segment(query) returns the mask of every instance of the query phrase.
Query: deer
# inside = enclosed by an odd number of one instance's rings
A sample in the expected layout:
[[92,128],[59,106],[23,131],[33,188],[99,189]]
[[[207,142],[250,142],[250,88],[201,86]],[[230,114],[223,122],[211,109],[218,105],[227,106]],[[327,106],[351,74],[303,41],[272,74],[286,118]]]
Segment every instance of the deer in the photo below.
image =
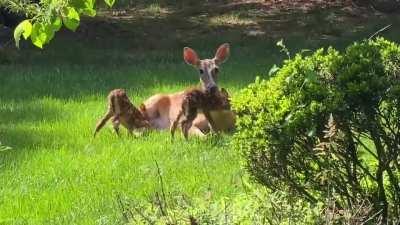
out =
[[173,122],[170,129],[171,135],[174,139],[174,134],[179,122],[181,124],[182,132],[186,140],[188,139],[188,132],[194,121],[198,113],[202,112],[207,120],[209,121],[211,131],[216,131],[216,125],[213,118],[210,113],[210,111],[230,110],[229,96],[223,87],[220,91],[216,88],[212,88],[211,90],[202,90],[198,88],[191,88],[193,89],[188,89],[185,93],[180,112],[177,117]]
[[133,105],[126,93],[123,89],[115,89],[110,92],[107,98],[108,100],[108,108],[106,113],[99,121],[96,126],[95,131],[93,137],[96,137],[96,135],[104,126],[107,122],[107,121],[111,119],[115,132],[119,137],[119,127],[121,123],[128,131],[131,135],[135,129],[141,130],[142,129],[150,129],[150,124],[146,118],[140,110]]
[[[163,130],[169,130],[178,116],[182,111],[182,104],[188,92],[186,91],[180,91],[180,92],[169,94],[157,94],[152,96],[143,102],[140,109],[148,120],[152,128]],[[183,58],[186,63],[196,69],[198,72],[200,80],[200,85],[199,90],[204,92],[212,90],[218,90],[217,84],[220,67],[230,57],[230,47],[228,43],[226,43],[219,46],[213,58],[209,59],[200,59],[196,51],[188,47],[183,48]],[[197,114],[196,118],[192,122],[192,126],[187,131],[188,134],[202,137],[210,130],[209,119],[213,120],[215,126],[214,129],[219,131],[232,130],[235,123],[235,114],[230,110],[211,110],[207,116],[208,118],[202,113]]]

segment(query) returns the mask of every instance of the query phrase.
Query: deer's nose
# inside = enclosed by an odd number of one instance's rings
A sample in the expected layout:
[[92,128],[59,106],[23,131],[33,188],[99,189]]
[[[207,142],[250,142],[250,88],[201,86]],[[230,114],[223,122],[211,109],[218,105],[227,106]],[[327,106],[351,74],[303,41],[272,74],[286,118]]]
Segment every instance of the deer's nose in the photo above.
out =
[[218,91],[218,87],[215,85],[208,87],[207,90],[208,92],[213,93],[217,92]]

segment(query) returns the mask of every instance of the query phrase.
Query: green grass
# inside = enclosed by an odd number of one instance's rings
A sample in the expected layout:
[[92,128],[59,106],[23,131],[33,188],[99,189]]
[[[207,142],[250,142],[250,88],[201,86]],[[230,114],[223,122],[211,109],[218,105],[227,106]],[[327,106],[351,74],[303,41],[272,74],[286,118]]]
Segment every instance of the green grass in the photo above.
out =
[[[9,88],[2,89],[0,133],[2,142],[14,149],[0,153],[0,221],[6,224],[19,221],[23,224],[66,224],[67,221],[79,224],[94,224],[97,219],[104,217],[114,225],[120,218],[120,213],[116,204],[116,194],[121,193],[133,198],[145,198],[159,188],[155,161],[159,164],[169,191],[183,193],[195,196],[200,196],[210,191],[217,197],[228,196],[240,191],[238,184],[241,172],[238,165],[239,159],[238,154],[228,148],[228,137],[221,140],[216,139],[183,141],[178,139],[172,143],[167,132],[154,132],[142,138],[131,138],[125,135],[120,139],[108,128],[104,129],[96,139],[92,141],[93,126],[105,111],[106,107],[105,97],[109,89],[120,87],[127,88],[131,97],[137,102],[158,90],[173,91],[184,88],[183,84],[165,83],[153,80],[158,69],[138,71],[138,68],[127,68],[131,73],[124,70],[112,71],[107,75],[96,69],[92,73],[82,67],[78,70],[67,67],[62,69],[62,74],[53,74],[52,69],[30,69],[16,72],[7,78],[2,77],[2,83]],[[168,76],[168,66],[163,75]]]
[[[242,168],[240,153],[229,147],[230,136],[211,137],[205,140],[192,139],[187,142],[180,138],[171,143],[168,132],[153,132],[144,137],[134,138],[124,135],[119,139],[108,126],[93,140],[91,136],[95,125],[106,109],[106,96],[111,89],[124,87],[135,104],[158,92],[173,92],[198,83],[197,72],[183,63],[181,49],[188,43],[171,39],[164,40],[163,48],[140,48],[151,45],[151,41],[141,37],[131,40],[126,38],[110,37],[98,40],[80,40],[77,36],[69,37],[69,33],[59,36],[43,51],[27,48],[18,53],[13,63],[0,66],[0,142],[13,149],[0,152],[0,224],[123,224],[122,215],[117,203],[117,196],[121,195],[131,199],[145,200],[161,189],[156,164],[160,166],[166,190],[171,193],[182,194],[198,198],[209,196],[213,199],[232,198],[244,192],[241,178],[245,174]],[[274,44],[278,40],[284,37],[290,50],[294,52],[302,48],[315,49],[333,44],[339,48],[377,29],[375,24],[370,30],[337,39],[307,39],[289,35],[270,38],[246,37],[237,29],[223,31],[223,35],[211,32],[190,39],[190,45],[197,49],[202,57],[212,56],[216,47],[223,42],[230,42],[232,46],[231,57],[222,68],[219,83],[221,87],[226,87],[233,95],[259,75],[265,74],[274,63],[280,63],[284,56]],[[398,30],[388,35],[396,40]],[[137,27],[141,32],[147,28]]]
[[[154,60],[134,65],[120,65],[115,61],[105,66],[75,65],[60,63],[48,66],[29,64],[23,67],[15,65],[1,67],[1,74],[12,73],[8,76],[1,76],[0,138],[2,143],[13,148],[0,154],[0,224],[97,224],[98,220],[109,221],[105,224],[117,224],[122,222],[121,212],[117,205],[116,197],[119,193],[132,199],[146,199],[160,189],[156,163],[158,163],[168,192],[177,193],[200,197],[210,194],[216,199],[232,196],[243,191],[241,185],[241,177],[243,173],[240,167],[240,158],[238,153],[229,148],[229,136],[211,137],[205,140],[193,139],[187,142],[180,138],[171,143],[169,132],[153,132],[144,137],[132,138],[125,134],[119,139],[109,126],[103,129],[97,138],[92,140],[93,127],[106,110],[106,96],[112,88],[125,88],[136,105],[154,93],[179,91],[198,82],[197,72],[179,60],[168,62],[168,56],[165,63]],[[265,70],[265,65],[261,64],[253,68],[248,60],[238,67],[236,55],[222,68],[220,85],[234,92]]]

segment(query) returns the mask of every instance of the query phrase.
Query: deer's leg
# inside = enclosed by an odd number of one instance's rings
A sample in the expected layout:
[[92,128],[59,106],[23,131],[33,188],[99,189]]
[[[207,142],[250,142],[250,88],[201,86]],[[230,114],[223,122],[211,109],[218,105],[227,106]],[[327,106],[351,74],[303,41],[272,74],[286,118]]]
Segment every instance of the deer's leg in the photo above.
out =
[[215,123],[209,111],[205,110],[203,111],[204,115],[208,121],[210,125],[210,131],[212,132],[216,132],[216,128]]
[[119,129],[120,122],[119,120],[119,116],[117,115],[115,115],[112,120],[113,127],[117,135],[120,136]]
[[192,121],[190,120],[186,120],[182,121],[182,131],[186,140],[188,139],[188,132],[190,128],[192,125]]
[[95,137],[96,135],[100,130],[113,115],[113,113],[109,110],[103,117],[96,125],[95,131],[93,136]]
[[181,110],[178,115],[176,119],[175,119],[171,125],[170,130],[172,138],[174,138],[174,134],[176,129],[178,125],[180,120],[184,113],[183,110]]
[[128,129],[128,135],[132,137],[134,133],[133,134],[133,129]]
[[193,123],[193,122],[197,115],[197,108],[191,107],[193,108],[189,108],[185,113],[185,118],[182,122],[181,127],[182,125],[182,131],[186,140],[188,139],[188,132]]

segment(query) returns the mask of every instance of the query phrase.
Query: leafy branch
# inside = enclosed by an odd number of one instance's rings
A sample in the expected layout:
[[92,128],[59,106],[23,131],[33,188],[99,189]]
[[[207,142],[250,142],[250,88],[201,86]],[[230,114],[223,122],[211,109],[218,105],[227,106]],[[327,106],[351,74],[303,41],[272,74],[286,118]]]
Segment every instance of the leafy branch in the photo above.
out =
[[31,1],[27,0],[0,0],[0,6],[5,8],[10,11],[14,13],[21,14],[23,14],[27,16],[33,16],[37,12],[39,5],[36,3],[32,3]]
[[[28,18],[18,24],[14,31],[14,37],[16,46],[18,47],[22,36],[26,41],[29,37],[32,43],[37,47],[41,48],[52,40],[56,32],[60,30],[63,25],[70,30],[75,31],[78,27],[80,23],[80,19],[82,15],[93,17],[96,15],[95,5],[97,0],[41,0],[37,3],[27,0],[0,0],[0,7],[3,7],[14,13],[23,14]],[[115,2],[115,0],[103,0],[110,8]]]
[[282,39],[276,43],[277,46],[281,48],[281,52],[284,52],[287,56],[290,61],[290,59],[291,57],[289,49],[287,48],[283,41],[283,39]]

